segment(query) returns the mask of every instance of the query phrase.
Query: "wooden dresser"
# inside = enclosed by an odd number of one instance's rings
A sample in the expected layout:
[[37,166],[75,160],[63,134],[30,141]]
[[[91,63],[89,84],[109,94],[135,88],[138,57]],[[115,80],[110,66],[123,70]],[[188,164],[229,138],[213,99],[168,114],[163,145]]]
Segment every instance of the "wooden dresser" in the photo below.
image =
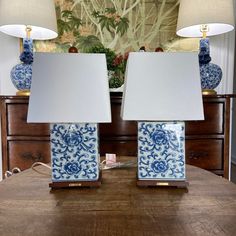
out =
[[[186,122],[186,157],[187,163],[209,170],[228,179],[229,171],[229,140],[230,118],[230,101],[231,95],[217,95],[213,96],[204,96],[204,107],[205,121],[196,121]],[[1,119],[2,141],[2,152],[3,174],[8,170],[12,170],[12,168],[17,167],[23,170],[30,167],[35,161],[50,162],[49,130],[49,124],[26,124],[28,104],[28,97],[14,96],[1,96]],[[108,153],[114,153],[125,156],[136,156],[137,150],[137,123],[133,121],[123,121],[120,117],[120,112],[122,93],[111,93],[112,123],[108,124],[100,124],[100,151],[101,155]]]

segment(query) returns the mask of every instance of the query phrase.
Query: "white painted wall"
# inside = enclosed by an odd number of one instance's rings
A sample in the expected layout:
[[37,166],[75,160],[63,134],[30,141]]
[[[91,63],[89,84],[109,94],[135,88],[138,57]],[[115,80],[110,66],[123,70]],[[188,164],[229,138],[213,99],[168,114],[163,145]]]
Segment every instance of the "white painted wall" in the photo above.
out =
[[[235,98],[233,103],[232,120],[232,150],[231,148],[232,154],[232,163],[236,164],[236,100]],[[233,92],[236,93],[236,62],[235,60],[234,71],[234,77]],[[236,47],[235,49],[235,56],[236,54]],[[236,40],[235,42],[235,48],[236,46]],[[235,33],[236,35],[236,32]]]
[[[216,89],[218,94],[232,94],[234,90],[234,71],[235,49],[235,31],[232,31],[232,32],[225,34],[213,37],[210,39],[211,49],[210,47],[211,51],[212,62],[218,64],[221,68],[223,72],[223,76],[222,80],[220,84]],[[233,111],[233,102],[231,105],[231,118],[230,141],[229,163],[231,163],[231,161],[236,162],[236,149],[235,145],[230,145],[235,143],[236,141],[236,136],[235,132],[233,132],[235,129],[235,125],[236,125],[234,121],[236,117],[236,113],[234,116],[235,111]],[[231,175],[231,166],[230,164],[229,175],[230,177]]]
[[220,84],[216,89],[218,94],[231,94],[233,91],[234,66],[234,58],[235,36],[235,31],[232,31],[232,32],[217,36],[211,37],[210,40],[210,53],[212,60],[211,62],[216,64],[220,66],[222,70],[223,74],[222,80]]
[[[232,135],[231,147],[231,160],[235,165],[236,163],[236,99],[233,100],[232,115],[232,127],[231,131]],[[234,73],[233,88],[233,92],[236,93],[236,59],[235,57],[234,69]],[[236,29],[234,32],[235,40],[234,42],[235,48],[234,52],[233,52],[236,58]],[[235,25],[236,23],[236,0],[234,0],[234,4],[235,20]]]
[[19,39],[17,38],[8,36],[0,32],[0,91],[1,95],[14,95],[16,91],[16,90],[11,81],[10,76],[10,72],[13,66],[19,63],[19,56],[20,52],[19,47]]

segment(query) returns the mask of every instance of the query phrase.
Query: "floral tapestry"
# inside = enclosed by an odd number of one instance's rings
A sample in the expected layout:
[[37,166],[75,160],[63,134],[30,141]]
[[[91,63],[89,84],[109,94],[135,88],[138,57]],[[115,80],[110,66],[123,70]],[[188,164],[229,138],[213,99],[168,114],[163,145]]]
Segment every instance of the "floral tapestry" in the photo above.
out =
[[165,51],[175,51],[184,48],[183,50],[196,50],[198,46],[195,41],[190,40],[179,40],[176,34],[176,29],[179,0],[55,0],[58,30],[58,38],[50,41],[39,41],[35,43],[35,50],[47,52],[68,52],[69,49],[74,48],[81,52],[106,53],[108,69],[110,74],[114,79],[110,81],[110,87],[118,87],[123,83],[122,78],[128,54],[131,51],[139,51],[141,48],[147,51],[158,51],[163,49]]

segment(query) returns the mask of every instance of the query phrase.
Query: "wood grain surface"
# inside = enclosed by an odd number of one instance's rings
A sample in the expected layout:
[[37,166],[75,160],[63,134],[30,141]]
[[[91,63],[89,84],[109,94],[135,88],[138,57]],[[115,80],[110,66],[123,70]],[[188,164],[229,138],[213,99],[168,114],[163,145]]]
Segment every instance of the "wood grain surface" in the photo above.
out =
[[[159,235],[173,236],[184,235],[217,235],[221,236],[228,235],[236,235],[236,185],[223,178],[199,168],[187,165],[187,179],[189,183],[188,191],[183,189],[150,187],[144,188],[136,187],[136,168],[116,169],[103,171],[102,185],[100,188],[66,189],[50,191],[48,185],[51,180],[48,176],[41,175],[29,169],[5,180],[0,183],[0,236],[11,235],[40,235],[47,236],[62,235],[66,236],[75,235],[103,235],[144,236]],[[38,170],[49,172],[39,166]]]

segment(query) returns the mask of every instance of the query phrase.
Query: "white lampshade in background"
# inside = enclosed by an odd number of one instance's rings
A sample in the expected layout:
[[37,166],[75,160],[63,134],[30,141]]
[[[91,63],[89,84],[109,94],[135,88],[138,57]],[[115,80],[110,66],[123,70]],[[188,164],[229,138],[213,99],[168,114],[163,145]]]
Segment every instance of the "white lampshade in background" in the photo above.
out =
[[54,0],[0,0],[0,31],[1,31],[9,35],[22,38],[26,38],[26,26],[30,26],[32,30],[31,31],[30,38],[34,39],[43,40],[55,38],[57,37],[57,29],[55,9]]
[[181,0],[180,3],[178,20],[177,27],[177,35],[185,37],[202,37],[202,33],[200,30],[201,25],[208,25],[209,29],[207,33],[207,36],[219,35],[230,31],[234,29],[234,10],[233,12],[234,6],[232,0]]
[[121,116],[125,120],[157,121],[196,120],[204,120],[200,80],[198,57],[197,53],[157,53],[139,52],[137,53],[130,53],[128,58],[124,92],[123,96]]
[[108,84],[106,59],[104,54],[89,54],[49,53],[35,53],[33,68],[33,74],[30,99],[29,101],[28,122],[65,123],[81,123],[88,122],[92,123],[109,122],[111,121],[109,86]]

